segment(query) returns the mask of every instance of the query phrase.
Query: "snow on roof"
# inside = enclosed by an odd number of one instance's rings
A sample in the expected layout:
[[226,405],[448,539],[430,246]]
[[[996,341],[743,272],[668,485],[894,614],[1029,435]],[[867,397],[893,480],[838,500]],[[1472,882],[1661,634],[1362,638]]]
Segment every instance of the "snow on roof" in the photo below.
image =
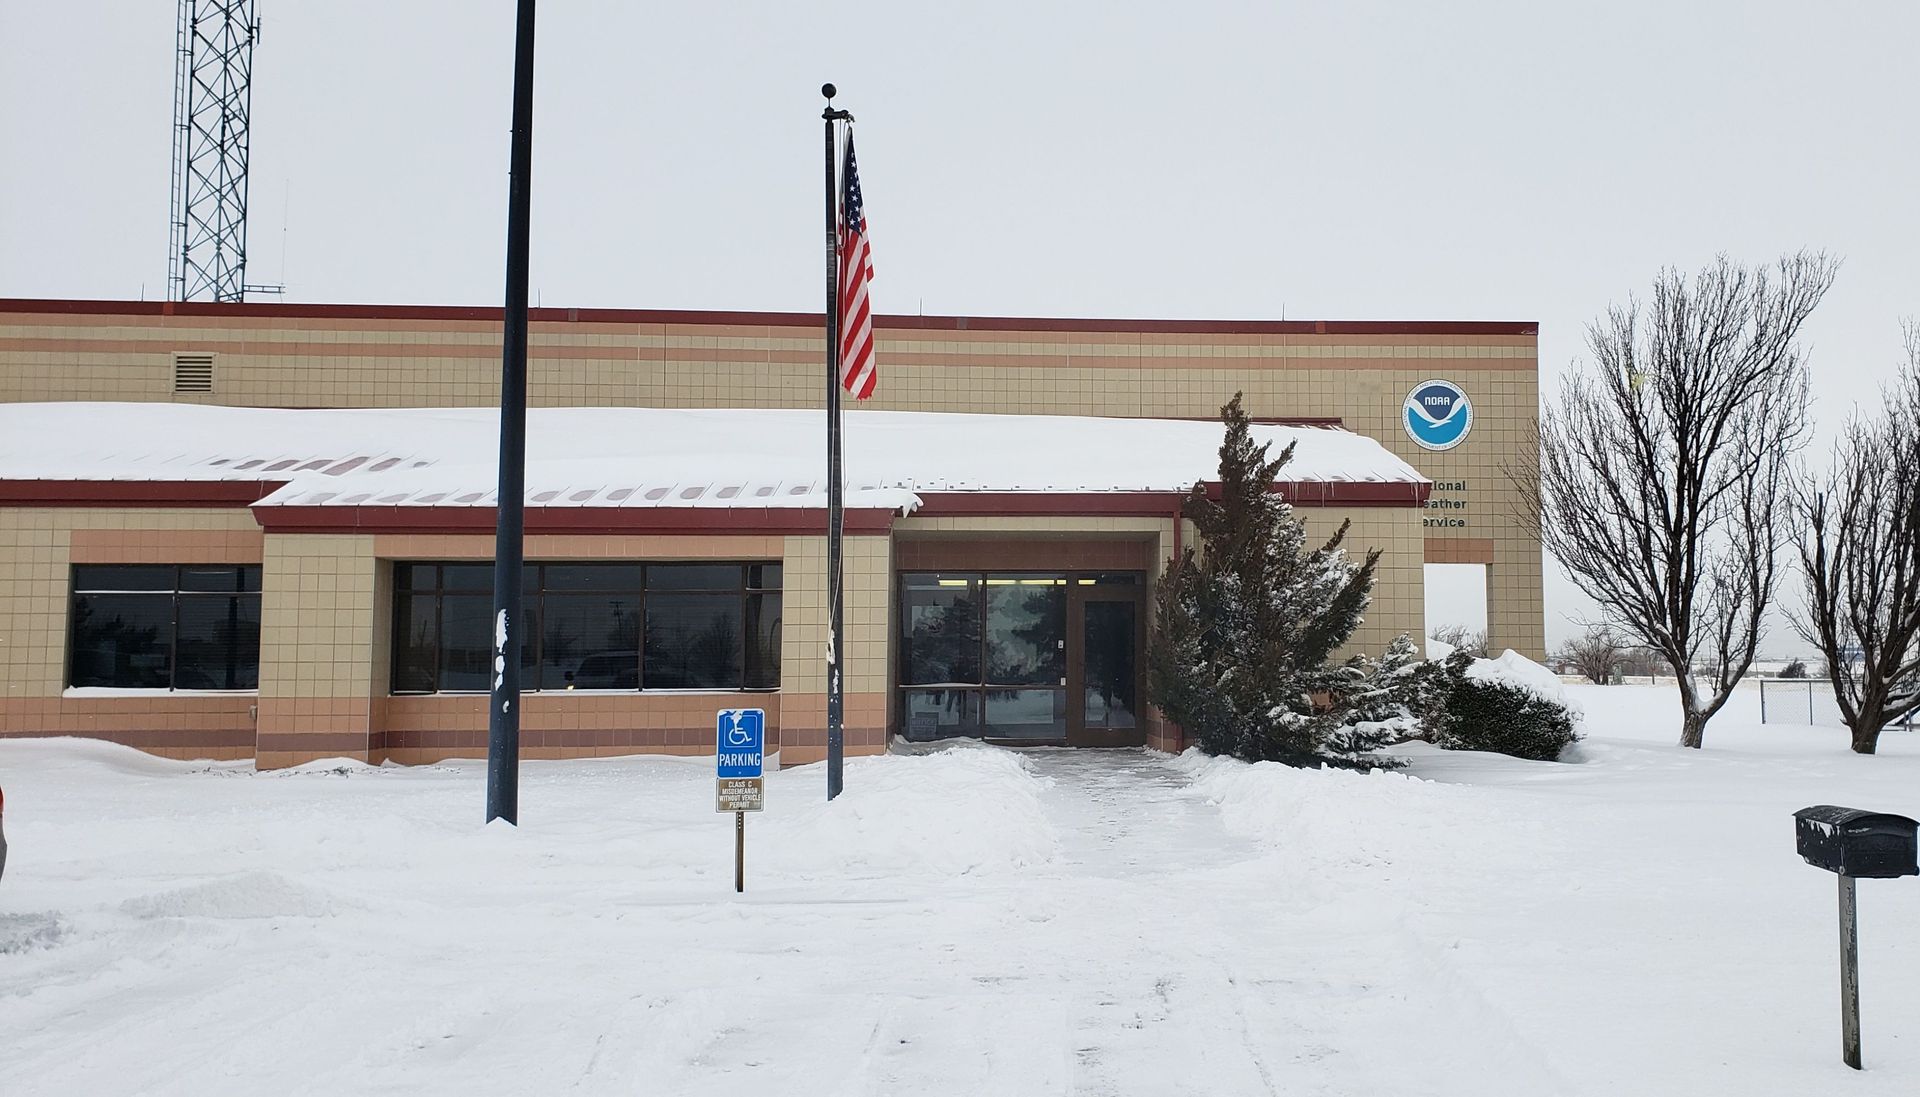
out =
[[[0,405],[0,480],[282,481],[260,505],[492,506],[494,498],[498,413],[492,409],[289,410],[168,404],[74,402]],[[1212,421],[849,410],[844,416],[844,460],[848,507],[912,508],[921,492],[1081,493],[1186,490],[1196,481],[1216,478],[1221,426]],[[807,409],[536,408],[528,410],[526,502],[537,507],[816,507],[825,502],[824,413]],[[1256,440],[1298,444],[1284,480],[1424,484],[1426,478],[1373,439],[1333,427],[1254,426]]]

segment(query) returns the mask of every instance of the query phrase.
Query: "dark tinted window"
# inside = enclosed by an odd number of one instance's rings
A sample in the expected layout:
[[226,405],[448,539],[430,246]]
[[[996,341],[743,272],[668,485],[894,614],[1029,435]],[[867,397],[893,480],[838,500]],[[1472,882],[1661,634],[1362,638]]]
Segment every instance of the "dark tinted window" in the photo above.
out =
[[981,683],[981,605],[982,583],[978,577],[934,575],[909,576],[904,583],[902,615],[904,670],[903,684]]
[[438,566],[431,564],[421,564],[399,563],[395,565],[395,588],[402,591],[419,590],[432,590],[437,588],[437,578]]
[[[650,564],[597,562],[528,564],[524,592],[527,621],[522,631],[523,690],[584,690],[777,688],[780,674],[782,569],[778,564]],[[492,618],[491,565],[396,563],[392,688],[395,692],[484,691],[491,688]]]
[[780,670],[782,597],[778,591],[749,593],[746,600],[746,646],[745,687],[750,688],[778,688]]
[[640,599],[637,592],[598,594],[554,593],[550,588],[541,600],[540,664],[542,689],[638,689],[640,682]]
[[494,569],[492,563],[444,565],[441,569],[440,588],[447,590],[479,591],[491,594]]
[[255,566],[189,566],[180,568],[180,587],[181,591],[216,592],[259,591],[259,568]]
[[638,565],[616,564],[545,564],[543,587],[547,591],[611,591],[638,592],[641,587],[642,568]]
[[491,690],[492,598],[490,593],[447,592],[441,597],[439,689],[453,691],[486,691]]
[[646,616],[644,681],[649,688],[686,689],[736,687],[742,684],[743,646],[741,598],[736,594],[648,594]]
[[[431,597],[410,597],[403,589],[396,608],[393,644],[395,669],[392,687],[394,692],[434,692],[438,687],[436,676],[439,629],[437,600]],[[403,571],[413,571],[411,566],[403,566]]]
[[86,565],[73,568],[73,592],[70,610],[69,685],[81,687],[199,690],[250,690],[258,687],[260,618],[259,565]]
[[183,593],[179,600],[176,633],[174,687],[180,689],[257,689],[260,621],[260,601],[257,594],[204,595]]
[[171,655],[174,596],[170,594],[96,594],[74,596],[71,636],[70,685],[81,687],[168,688],[171,683]]
[[79,592],[150,591],[174,593],[177,569],[171,566],[129,565],[87,565],[74,567],[74,591]]
[[742,581],[742,568],[737,565],[701,565],[651,565],[647,566],[646,583],[649,590],[738,590]]

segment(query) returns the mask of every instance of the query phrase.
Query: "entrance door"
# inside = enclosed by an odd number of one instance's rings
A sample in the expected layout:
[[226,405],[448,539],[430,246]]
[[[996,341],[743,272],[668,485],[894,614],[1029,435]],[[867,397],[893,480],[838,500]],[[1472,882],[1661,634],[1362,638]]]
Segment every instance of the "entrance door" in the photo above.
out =
[[900,575],[899,727],[913,741],[969,735],[999,741],[1100,746],[1132,746],[1145,744],[1140,683],[1144,664],[1145,587],[1141,573],[904,572]]
[[1079,576],[1069,581],[1067,633],[1068,648],[1067,729],[1070,746],[1140,746],[1147,742],[1139,687],[1144,659],[1144,587],[1129,575],[1121,582],[1107,582],[1104,577]]

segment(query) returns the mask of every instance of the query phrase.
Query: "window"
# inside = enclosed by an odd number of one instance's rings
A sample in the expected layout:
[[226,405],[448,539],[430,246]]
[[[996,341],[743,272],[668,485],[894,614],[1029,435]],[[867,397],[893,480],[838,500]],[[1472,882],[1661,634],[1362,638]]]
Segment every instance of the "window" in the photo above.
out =
[[260,616],[260,567],[256,565],[80,565],[73,567],[68,685],[72,686],[177,690],[250,690],[258,688]]
[[[772,563],[670,564],[528,563],[522,583],[526,620],[521,656],[523,690],[767,689],[778,688],[781,608],[781,565]],[[491,689],[492,613],[492,563],[396,563],[393,693],[478,692]]]
[[1066,577],[1057,575],[986,575],[974,573],[906,573],[901,576],[901,653],[905,719],[909,725],[923,725],[935,734],[989,735],[1011,738],[1056,738],[1066,733]]

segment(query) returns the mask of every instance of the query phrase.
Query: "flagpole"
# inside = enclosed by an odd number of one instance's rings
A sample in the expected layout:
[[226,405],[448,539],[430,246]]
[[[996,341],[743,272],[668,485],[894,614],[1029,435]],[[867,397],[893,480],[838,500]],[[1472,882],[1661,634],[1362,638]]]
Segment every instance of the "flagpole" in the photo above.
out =
[[852,120],[849,113],[831,106],[837,89],[829,82],[820,89],[828,104],[823,111],[825,184],[826,302],[825,308],[827,413],[828,511],[828,627],[826,701],[827,737],[827,800],[832,800],[842,792],[844,766],[842,588],[843,491],[839,361],[839,299],[837,188],[835,157],[835,122]]

